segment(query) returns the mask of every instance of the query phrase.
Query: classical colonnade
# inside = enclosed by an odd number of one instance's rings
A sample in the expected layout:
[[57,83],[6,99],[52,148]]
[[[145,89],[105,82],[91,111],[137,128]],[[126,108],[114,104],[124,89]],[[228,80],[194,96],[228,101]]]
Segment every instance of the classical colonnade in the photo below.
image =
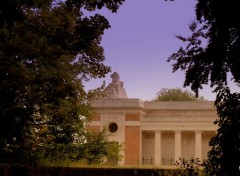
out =
[[[190,153],[189,155],[194,158],[199,158],[201,161],[205,159],[210,148],[209,144],[208,144],[211,137],[215,135],[215,131],[206,131],[200,130],[184,131],[178,130],[168,131],[156,130],[149,133],[148,138],[152,138],[152,140],[144,140],[144,136],[142,140],[143,145],[143,149],[142,150],[143,156],[141,157],[149,158],[149,157],[153,158],[154,162],[151,164],[158,165],[166,165],[170,164],[162,163],[164,162],[164,158],[169,160],[173,160],[172,164],[180,158],[190,159],[187,155],[186,153]],[[149,143],[147,147],[144,147],[144,142],[152,143],[152,145],[150,144]],[[153,152],[151,153],[146,151],[151,149],[149,148],[153,148]],[[167,154],[165,153],[171,153],[167,156],[166,157]],[[144,134],[145,131],[141,132]],[[169,135],[166,136],[167,132]],[[193,151],[188,151],[191,150]]]

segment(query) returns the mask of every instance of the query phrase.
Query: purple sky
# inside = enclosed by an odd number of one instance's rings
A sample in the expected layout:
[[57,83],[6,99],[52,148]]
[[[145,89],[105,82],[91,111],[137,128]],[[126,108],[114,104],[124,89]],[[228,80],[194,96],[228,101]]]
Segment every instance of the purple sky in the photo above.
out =
[[[121,81],[124,81],[124,87],[129,98],[139,98],[143,100],[152,100],[161,88],[174,88],[178,87],[183,88],[184,72],[180,71],[172,73],[172,65],[165,60],[183,44],[177,39],[174,36],[179,34],[185,36],[190,35],[188,24],[195,19],[195,0],[176,0],[172,2],[161,0],[127,0],[120,8],[118,13],[114,14],[104,11],[102,14],[107,17],[112,27],[106,31],[103,37],[102,44],[105,50],[106,59],[105,64],[111,66],[113,72],[115,71],[119,73]],[[111,82],[110,73],[105,79],[99,80],[92,80],[86,84],[86,89],[92,89],[100,86],[103,80],[105,80],[107,85]],[[215,96],[211,91],[208,85],[200,92],[200,96],[203,96],[209,100],[214,100]],[[189,90],[191,88],[185,88]]]

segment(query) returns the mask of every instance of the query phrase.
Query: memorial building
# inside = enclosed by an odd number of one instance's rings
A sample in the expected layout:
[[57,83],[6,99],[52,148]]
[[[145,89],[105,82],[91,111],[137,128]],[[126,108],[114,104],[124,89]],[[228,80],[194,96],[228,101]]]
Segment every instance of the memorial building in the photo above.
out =
[[192,158],[198,158],[201,160],[207,159],[207,153],[210,149],[209,142],[211,138],[216,134],[217,126],[212,123],[218,118],[216,110],[214,107],[214,102],[208,101],[187,101],[177,102],[171,101],[151,102],[145,101],[135,98],[128,98],[122,82],[120,80],[118,73],[114,72],[111,76],[113,81],[105,88],[106,97],[100,100],[95,101],[92,105],[96,112],[90,125],[94,129],[99,130],[105,127],[108,129],[110,135],[109,139],[112,141],[116,141],[124,146],[122,153],[123,159],[117,164],[122,165],[153,165],[158,166],[169,165],[173,165],[180,157],[188,160]]

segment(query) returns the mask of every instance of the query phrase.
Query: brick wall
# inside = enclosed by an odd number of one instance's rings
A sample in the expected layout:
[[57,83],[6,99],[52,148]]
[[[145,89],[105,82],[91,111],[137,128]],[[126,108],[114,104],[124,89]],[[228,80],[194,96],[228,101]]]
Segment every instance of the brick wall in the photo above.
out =
[[[139,159],[140,153],[140,126],[126,126],[125,129],[125,165],[138,165],[140,161],[140,157]],[[126,114],[125,116],[125,120],[128,121],[139,121],[140,118],[138,114]]]

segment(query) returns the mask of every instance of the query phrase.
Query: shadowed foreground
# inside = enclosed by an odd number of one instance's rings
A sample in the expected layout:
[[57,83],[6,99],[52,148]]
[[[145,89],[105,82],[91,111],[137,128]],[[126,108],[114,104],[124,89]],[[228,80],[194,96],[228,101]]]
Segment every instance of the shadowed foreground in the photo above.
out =
[[[16,165],[10,166],[6,165],[2,165],[1,167],[0,165],[0,175],[3,176],[113,176],[111,175],[118,176],[161,176],[182,175],[189,175],[189,170],[171,169],[167,169],[145,168],[116,168],[90,167],[79,168],[65,167],[36,167],[24,166]],[[199,171],[202,173],[199,173],[200,176],[204,175],[203,172]]]

